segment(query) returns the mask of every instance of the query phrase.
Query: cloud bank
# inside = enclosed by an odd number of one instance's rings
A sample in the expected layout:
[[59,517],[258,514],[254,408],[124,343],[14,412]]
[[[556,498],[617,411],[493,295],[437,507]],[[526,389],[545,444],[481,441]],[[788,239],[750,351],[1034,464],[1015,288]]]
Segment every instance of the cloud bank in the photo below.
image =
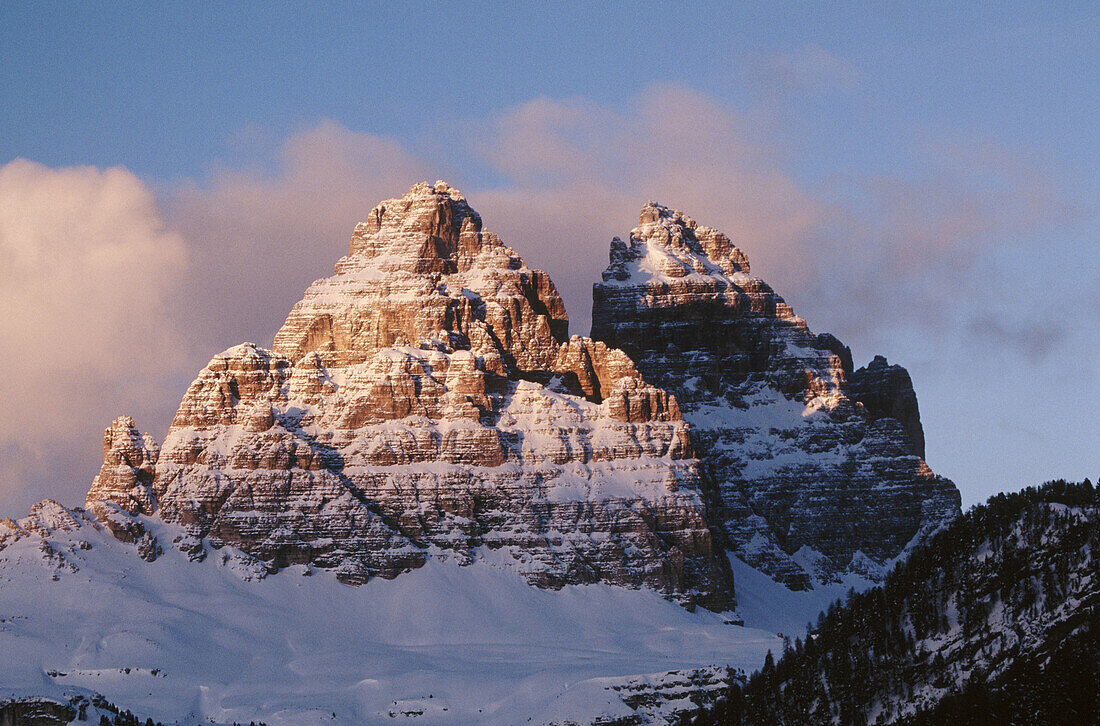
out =
[[167,216],[188,242],[193,262],[183,286],[186,311],[183,322],[209,354],[248,340],[267,346],[292,306],[313,280],[330,274],[337,259],[346,252],[352,229],[378,201],[400,194],[427,174],[429,167],[392,140],[369,134],[357,133],[329,120],[289,136],[279,149],[274,172],[217,168],[208,179],[188,182],[170,190],[163,200]]
[[0,396],[6,411],[0,419],[0,489],[5,501],[26,504],[41,497],[41,492],[71,491],[62,479],[97,470],[102,430],[118,410],[149,416],[163,408],[165,396],[180,394],[167,388],[167,381],[180,370],[185,339],[174,325],[170,302],[187,264],[188,249],[181,235],[167,229],[150,189],[126,169],[75,168],[54,170],[29,161],[15,160],[0,168],[0,343]]

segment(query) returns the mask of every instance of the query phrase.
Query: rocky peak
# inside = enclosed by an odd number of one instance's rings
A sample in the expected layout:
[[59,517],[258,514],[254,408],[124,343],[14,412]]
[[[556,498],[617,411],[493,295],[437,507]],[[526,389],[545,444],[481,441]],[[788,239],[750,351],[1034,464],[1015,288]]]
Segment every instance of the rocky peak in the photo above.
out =
[[453,273],[463,268],[468,269],[485,246],[494,248],[518,267],[523,263],[492,234],[483,235],[481,218],[469,205],[461,192],[442,181],[438,181],[433,185],[423,182],[414,185],[402,198],[383,201],[371,211],[366,221],[358,224],[353,233],[349,253],[355,264],[370,259],[384,269],[402,269],[416,273]]
[[356,229],[332,276],[314,282],[290,312],[270,351],[248,343],[215,355],[187,390],[161,449],[123,416],[104,433],[104,464],[88,496],[88,509],[119,538],[144,544],[144,556],[155,558],[158,546],[141,523],[150,513],[185,529],[176,546],[198,559],[212,546],[234,545],[270,569],[304,563],[334,570],[346,583],[396,576],[437,556],[467,562],[483,557],[517,568],[532,584],[549,587],[592,581],[655,589],[688,604],[731,607],[732,585],[726,549],[795,588],[846,572],[876,573],[918,533],[958,511],[958,496],[949,482],[932,474],[913,448],[920,425],[907,375],[882,361],[853,372],[850,351],[833,336],[815,334],[765,282],[750,275],[748,261],[726,235],[656,203],[646,204],[627,242],[613,241],[610,266],[594,289],[593,338],[569,337],[566,310],[552,282],[492,234],[458,191],[442,183],[416,185],[402,198],[381,202]]
[[159,446],[148,433],[143,434],[136,427],[133,419],[128,416],[119,416],[104,432],[104,458],[102,467],[95,478],[86,498],[86,507],[98,515],[106,501],[131,514],[151,514],[155,507],[155,497],[152,486],[155,475],[155,468],[159,455]]
[[53,499],[44,499],[33,506],[27,516],[15,522],[8,520],[8,528],[17,529],[43,537],[47,537],[55,531],[69,531],[79,528],[81,524],[74,513]]
[[738,557],[797,589],[847,571],[874,577],[917,535],[958,512],[959,495],[950,482],[934,475],[923,461],[923,438],[909,374],[882,359],[854,372],[850,350],[831,334],[816,335],[766,282],[749,274],[748,259],[724,234],[698,224],[684,213],[649,201],[627,241],[612,239],[609,265],[594,289],[592,337],[627,353],[647,382],[675,395],[706,474],[722,502],[724,528]]
[[495,235],[483,229],[480,217],[457,190],[442,182],[415,184],[402,198],[382,201],[354,231],[348,254],[337,263],[334,275],[312,284],[275,337],[274,351],[295,361],[308,353],[317,352],[326,365],[365,362],[382,349],[403,346],[444,351],[469,350],[509,378],[526,371],[548,369],[568,336],[568,319],[563,301],[547,274],[527,267],[521,258]]
[[890,418],[900,422],[911,442],[913,453],[923,458],[925,454],[925,442],[917,399],[909,373],[902,366],[889,364],[885,356],[877,355],[869,364],[851,373],[848,378],[850,396],[863,405],[868,414],[875,419]]
[[609,266],[603,274],[604,282],[627,282],[637,278],[682,278],[689,275],[720,276],[750,273],[748,258],[730,241],[729,237],[715,229],[698,225],[695,220],[678,210],[672,209],[649,200],[640,211],[638,225],[630,232],[629,243],[617,237],[612,240]]

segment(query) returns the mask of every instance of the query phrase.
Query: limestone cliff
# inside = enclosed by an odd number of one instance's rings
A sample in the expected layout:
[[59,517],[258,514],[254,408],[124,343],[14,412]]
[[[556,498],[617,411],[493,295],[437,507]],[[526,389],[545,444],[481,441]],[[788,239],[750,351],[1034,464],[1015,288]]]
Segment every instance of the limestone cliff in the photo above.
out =
[[569,337],[566,309],[552,282],[490,232],[459,191],[439,182],[413,186],[403,198],[383,201],[354,229],[348,254],[292,308],[270,351],[247,342],[216,355],[189,386],[161,447],[121,417],[105,432],[103,465],[85,507],[120,539],[136,542],[144,558],[156,559],[161,547],[139,520],[151,515],[185,528],[175,545],[195,558],[228,544],[254,558],[258,571],[302,563],[333,570],[347,583],[394,577],[437,557],[469,562],[481,558],[514,569],[541,588],[596,582],[655,589],[688,605],[728,608],[734,601],[727,550],[796,589],[852,571],[876,578],[911,539],[958,512],[958,493],[924,464],[920,416],[907,372],[879,358],[856,372],[848,349],[831,335],[814,335],[766,283],[750,275],[748,258],[724,235],[650,202],[628,242],[613,241],[610,264],[595,292],[593,338]]
[[[487,230],[458,191],[441,183],[416,185],[403,198],[382,202],[353,233],[349,253],[337,263],[334,276],[315,282],[291,312],[269,351],[247,343],[214,356],[185,394],[156,462],[152,493],[143,500],[131,494],[145,460],[114,443],[90,499],[102,496],[129,511],[146,511],[154,501],[160,518],[185,525],[190,535],[178,544],[202,556],[199,540],[237,547],[275,567],[305,563],[333,569],[347,582],[360,583],[373,576],[393,577],[434,557],[490,558],[520,571],[533,584],[546,587],[598,581],[657,590],[689,604],[730,605],[733,591],[727,564],[714,540],[689,436],[674,397],[645,383],[626,354],[585,338],[568,338],[565,308],[552,283]],[[134,433],[108,434],[130,442]]]

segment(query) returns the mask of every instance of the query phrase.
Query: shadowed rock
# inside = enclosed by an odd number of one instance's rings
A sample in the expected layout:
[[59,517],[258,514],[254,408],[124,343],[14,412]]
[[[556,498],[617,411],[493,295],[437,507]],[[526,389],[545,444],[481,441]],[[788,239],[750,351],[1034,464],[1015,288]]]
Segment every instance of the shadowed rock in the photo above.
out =
[[675,395],[685,419],[691,424],[692,440],[706,479],[721,504],[723,525],[736,555],[794,588],[810,587],[815,579],[834,579],[848,571],[876,578],[913,538],[959,512],[959,495],[953,484],[928,470],[915,394],[906,371],[879,358],[853,373],[850,350],[830,334],[816,335],[764,281],[750,275],[747,257],[720,232],[701,226],[682,213],[651,202],[644,206],[627,242],[613,239],[603,282],[594,285],[593,337],[628,354],[646,380]]

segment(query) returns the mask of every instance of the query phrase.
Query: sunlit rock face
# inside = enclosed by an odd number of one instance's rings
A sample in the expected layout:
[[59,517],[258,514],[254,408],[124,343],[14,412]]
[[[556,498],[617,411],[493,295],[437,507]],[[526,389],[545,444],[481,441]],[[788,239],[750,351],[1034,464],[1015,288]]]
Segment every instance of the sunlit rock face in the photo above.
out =
[[313,283],[292,310],[269,351],[248,342],[216,355],[190,385],[161,447],[123,416],[104,432],[104,464],[87,498],[86,510],[121,539],[145,544],[143,557],[155,560],[160,550],[139,519],[150,514],[185,528],[175,546],[199,559],[209,544],[237,546],[267,570],[302,563],[332,569],[347,583],[394,577],[435,557],[468,562],[481,558],[517,570],[535,586],[598,582],[654,589],[687,604],[725,609],[734,603],[726,549],[795,589],[853,572],[873,577],[915,537],[958,511],[958,492],[924,465],[920,416],[907,372],[880,359],[854,371],[849,350],[831,335],[814,335],[769,286],[749,273],[749,261],[724,235],[650,202],[627,243],[615,239],[604,281],[595,287],[594,339],[569,336],[565,308],[552,282],[492,234],[458,191],[441,182],[415,185],[404,197],[380,203],[356,229],[332,276]]
[[296,361],[309,352],[318,352],[325,365],[364,363],[380,350],[405,346],[445,350],[466,349],[481,357],[487,356],[495,372],[548,370],[567,335],[568,321],[563,302],[546,273],[527,268],[517,254],[492,233],[482,229],[481,219],[458,191],[442,183],[416,185],[403,198],[381,202],[353,232],[349,253],[337,263],[334,275],[312,284],[276,336],[274,351]]
[[852,572],[876,578],[914,537],[959,512],[960,499],[953,483],[932,473],[923,460],[924,442],[915,395],[907,372],[881,358],[854,372],[849,349],[829,334],[816,335],[764,281],[751,275],[747,257],[722,233],[698,224],[682,213],[651,202],[646,204],[627,241],[612,240],[609,265],[595,288],[592,337],[627,353],[646,380],[674,394],[691,429],[691,438],[706,481],[721,501],[720,519],[735,554],[796,590]]
[[374,576],[393,577],[434,557],[489,560],[516,569],[535,586],[596,582],[652,588],[691,606],[730,607],[734,593],[727,560],[713,533],[688,430],[674,396],[647,383],[623,351],[568,334],[566,311],[553,283],[487,230],[458,191],[441,182],[415,185],[404,197],[380,203],[353,233],[349,253],[337,263],[334,275],[312,284],[278,333],[272,351],[245,343],[215,356],[187,390],[159,453],[123,418],[108,431],[107,460],[87,503],[91,511],[150,513],[184,526],[188,534],[177,545],[202,557],[201,541],[236,547],[274,567],[305,563],[332,569],[346,582],[361,583]]

